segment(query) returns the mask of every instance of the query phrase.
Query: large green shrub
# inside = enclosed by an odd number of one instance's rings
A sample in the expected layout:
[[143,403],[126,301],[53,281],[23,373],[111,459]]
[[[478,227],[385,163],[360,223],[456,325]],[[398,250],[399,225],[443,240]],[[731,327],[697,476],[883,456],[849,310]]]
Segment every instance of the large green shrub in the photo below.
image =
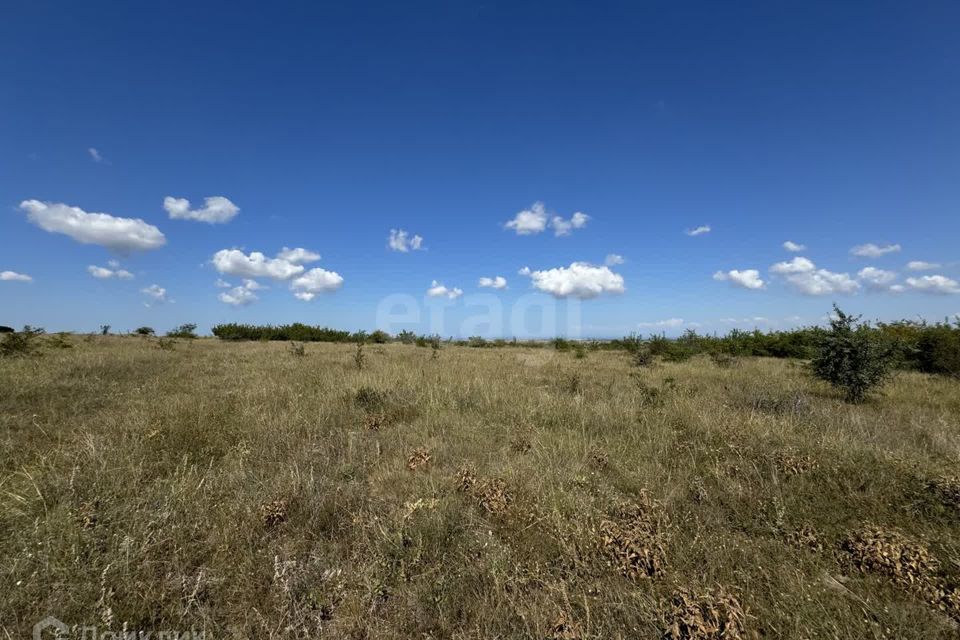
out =
[[847,315],[834,305],[834,315],[830,321],[830,329],[821,335],[811,366],[815,376],[842,390],[848,402],[862,402],[871,390],[880,386],[891,374],[896,356],[894,344],[879,332],[870,328],[869,324],[860,322],[860,317]]

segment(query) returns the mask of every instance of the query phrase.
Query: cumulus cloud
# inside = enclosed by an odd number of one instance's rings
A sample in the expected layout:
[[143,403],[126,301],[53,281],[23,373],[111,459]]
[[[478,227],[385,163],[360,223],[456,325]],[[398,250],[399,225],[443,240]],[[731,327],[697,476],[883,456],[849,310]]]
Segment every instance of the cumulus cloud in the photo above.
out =
[[482,277],[479,280],[479,286],[496,289],[505,289],[507,285],[507,282],[505,278],[501,276],[495,276],[494,278]]
[[338,273],[320,268],[313,268],[291,282],[290,288],[294,292],[294,296],[303,301],[310,301],[318,294],[335,291],[341,287],[344,280]]
[[575,212],[568,220],[558,215],[549,216],[545,204],[537,201],[529,209],[518,212],[513,219],[505,223],[505,228],[513,230],[519,235],[527,235],[538,234],[546,230],[548,225],[554,230],[555,236],[566,236],[571,234],[572,230],[583,228],[591,217],[581,212]]
[[0,281],[15,281],[28,282],[32,281],[32,277],[28,275],[12,271],[7,270],[0,272]]
[[689,236],[693,237],[705,234],[710,233],[712,229],[709,225],[702,225],[695,228],[686,230],[685,233]]
[[285,247],[278,253],[277,258],[284,260],[293,264],[304,264],[317,261],[321,259],[321,255],[303,248],[292,248]]
[[455,299],[461,296],[464,292],[460,289],[455,287],[449,288],[436,280],[433,280],[431,286],[427,291],[426,295],[430,297],[445,297],[449,299]]
[[608,254],[605,259],[604,264],[607,266],[613,266],[620,265],[625,263],[625,259],[621,255],[615,254]]
[[114,261],[110,261],[111,268],[107,268],[94,265],[88,265],[87,270],[94,278],[103,279],[110,279],[114,278],[121,279],[133,279],[134,275],[130,272],[126,270],[118,268],[119,264]]
[[731,285],[753,290],[758,290],[764,288],[765,283],[760,276],[759,271],[755,269],[735,270],[725,271],[718,271],[713,274],[713,279],[719,281],[728,281]]
[[783,275],[809,272],[815,269],[814,263],[807,258],[798,256],[789,261],[781,262],[775,264],[770,268],[770,272]]
[[881,246],[871,243],[851,247],[850,253],[855,256],[864,257],[877,258],[890,253],[896,253],[901,251],[901,246],[898,244],[889,244]]
[[171,219],[181,219],[205,222],[210,224],[227,223],[235,217],[241,209],[227,198],[222,196],[213,196],[205,198],[205,207],[197,209],[191,209],[189,200],[185,198],[176,198],[169,196],[164,198],[163,206]]
[[[253,252],[248,255],[237,249],[224,249],[215,253],[211,260],[215,269],[222,274],[251,278],[266,277],[277,280],[286,280],[299,275],[305,271],[305,266],[281,257],[268,258],[261,252]],[[309,253],[302,249],[294,250]]]
[[906,269],[913,271],[918,271],[933,270],[941,268],[941,264],[922,261],[910,261],[907,265]]
[[805,257],[798,256],[789,261],[777,263],[769,267],[772,273],[785,276],[787,282],[800,292],[807,295],[820,295],[853,293],[860,289],[860,284],[846,273],[838,273],[823,269],[817,269],[814,263]]
[[[219,300],[227,304],[234,306],[245,306],[259,300],[254,291],[265,288],[256,281],[251,279],[243,279],[243,285],[230,288],[228,291],[221,292],[218,296]],[[220,282],[223,282],[218,280],[218,287]]]
[[153,284],[141,290],[141,292],[151,298],[156,303],[165,303],[170,301],[167,295],[167,290],[157,284]]
[[796,243],[789,240],[787,240],[782,245],[784,249],[790,252],[798,252],[803,251],[807,248],[805,245]]
[[416,235],[410,236],[408,232],[402,229],[391,229],[388,240],[388,247],[392,250],[400,252],[408,252],[412,250],[422,250],[423,237]]
[[906,278],[906,284],[912,289],[924,293],[945,295],[948,294],[956,294],[960,293],[960,283],[947,277],[940,275],[932,275],[913,278]]
[[612,271],[606,266],[598,266],[583,262],[574,262],[568,267],[560,267],[547,270],[530,271],[528,267],[520,270],[521,275],[529,276],[534,287],[557,298],[572,297],[582,299],[594,298],[604,293],[621,294],[625,290],[623,277]]
[[34,200],[26,200],[20,203],[20,209],[26,212],[28,220],[48,232],[65,234],[80,243],[99,245],[118,252],[155,249],[164,245],[166,241],[164,234],[156,227],[138,219],[117,217],[104,213],[89,213],[79,208],[60,203],[51,203]]
[[518,212],[513,219],[505,223],[505,227],[513,230],[519,235],[528,235],[542,233],[546,228],[548,217],[544,203],[540,202],[535,202],[530,209]]
[[881,291],[890,290],[898,276],[895,272],[872,267],[866,267],[858,272],[858,277],[870,290]]
[[584,227],[589,220],[589,216],[581,212],[575,212],[568,221],[559,216],[553,216],[550,223],[555,232],[555,236],[564,236],[569,235],[573,229],[578,229]]

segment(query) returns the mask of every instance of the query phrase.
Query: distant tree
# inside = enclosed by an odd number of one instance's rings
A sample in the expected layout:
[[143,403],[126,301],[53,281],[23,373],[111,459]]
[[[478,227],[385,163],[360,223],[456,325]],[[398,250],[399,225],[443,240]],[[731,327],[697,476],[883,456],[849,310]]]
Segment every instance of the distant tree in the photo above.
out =
[[155,330],[153,328],[146,326],[142,326],[137,328],[134,332],[138,335],[145,336],[151,336],[155,334]]
[[372,332],[369,336],[369,342],[377,344],[384,344],[389,342],[391,337],[389,334],[384,331],[378,329]]
[[409,330],[403,330],[397,335],[397,339],[404,344],[413,344],[416,342],[417,338],[416,334]]
[[844,391],[847,402],[862,402],[870,391],[880,386],[889,377],[896,359],[895,345],[881,333],[871,329],[868,323],[860,323],[860,317],[847,315],[834,304],[834,315],[830,321],[830,329],[823,333],[817,346],[816,354],[811,363],[813,375]]
[[198,325],[190,323],[185,323],[172,330],[167,332],[167,337],[191,339],[198,337],[195,332]]
[[110,334],[111,326],[112,325],[105,324],[100,326],[100,333],[105,336]]

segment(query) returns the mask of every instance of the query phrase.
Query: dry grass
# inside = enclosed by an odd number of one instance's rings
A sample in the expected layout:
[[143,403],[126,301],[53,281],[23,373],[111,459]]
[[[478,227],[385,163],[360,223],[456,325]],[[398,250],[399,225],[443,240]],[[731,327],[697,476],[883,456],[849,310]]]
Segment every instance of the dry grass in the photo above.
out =
[[33,624],[50,613],[71,624],[113,629],[198,629],[218,637],[453,638],[814,638],[955,638],[960,608],[960,517],[956,476],[960,455],[960,381],[899,373],[883,395],[863,405],[848,405],[791,361],[744,359],[726,368],[701,359],[637,369],[625,353],[593,352],[585,360],[551,350],[445,348],[435,360],[430,350],[396,344],[367,349],[358,369],[353,345],[307,344],[302,357],[291,357],[286,343],[226,344],[207,339],[178,341],[174,349],[157,348],[157,341],[119,337],[65,338],[74,348],[40,344],[41,355],[0,360],[0,637],[27,637]]

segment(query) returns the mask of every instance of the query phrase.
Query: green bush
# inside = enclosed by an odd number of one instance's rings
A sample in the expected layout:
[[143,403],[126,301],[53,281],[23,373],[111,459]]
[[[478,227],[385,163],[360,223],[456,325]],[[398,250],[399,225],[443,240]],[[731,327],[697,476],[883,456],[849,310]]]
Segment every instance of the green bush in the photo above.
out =
[[141,326],[134,330],[134,333],[141,336],[151,336],[155,334],[154,329],[148,326]]
[[956,327],[944,324],[929,327],[920,335],[916,348],[918,366],[921,371],[952,376],[960,378],[960,321]]
[[185,323],[172,330],[167,332],[167,337],[176,338],[192,339],[197,337],[196,332],[197,324]]
[[860,317],[847,315],[834,305],[835,316],[830,320],[830,329],[823,334],[818,343],[816,354],[811,364],[814,375],[844,392],[847,402],[862,402],[871,390],[880,386],[891,374],[896,357],[895,344],[865,323],[860,323]]

